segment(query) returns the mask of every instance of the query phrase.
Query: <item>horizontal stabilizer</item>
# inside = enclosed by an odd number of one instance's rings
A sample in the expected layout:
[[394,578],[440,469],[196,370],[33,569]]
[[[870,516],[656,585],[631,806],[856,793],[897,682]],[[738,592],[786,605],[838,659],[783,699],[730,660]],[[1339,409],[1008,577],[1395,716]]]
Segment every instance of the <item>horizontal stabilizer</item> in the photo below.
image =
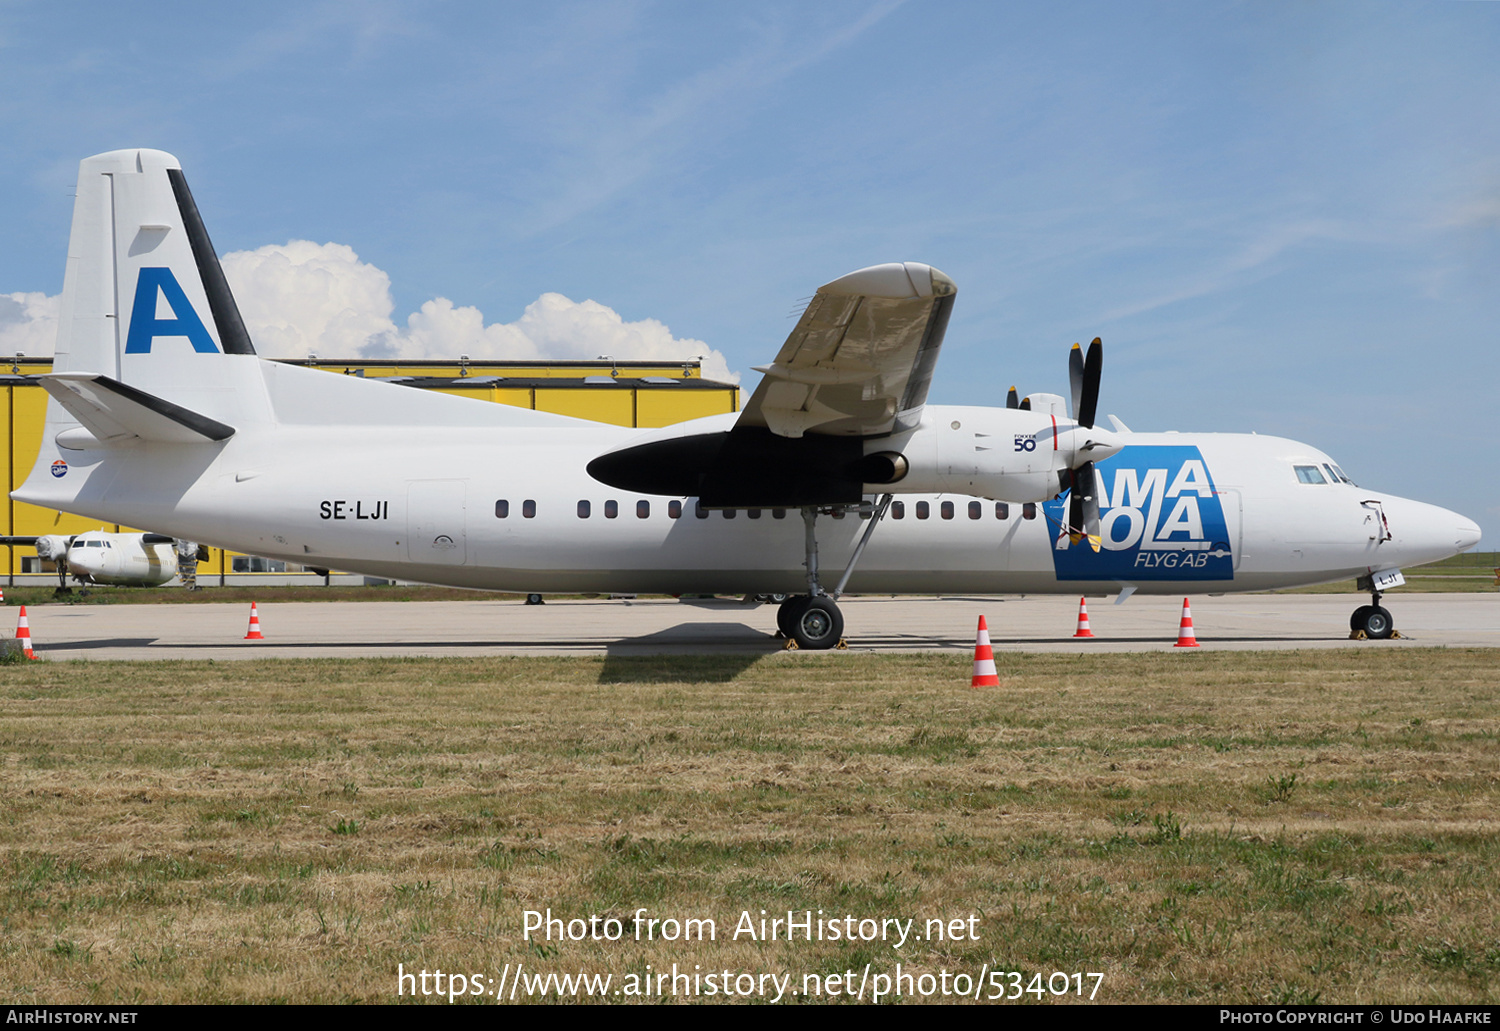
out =
[[234,428],[104,375],[85,373],[60,373],[39,377],[41,384],[56,401],[81,424],[81,428],[63,430],[57,437],[58,446],[73,450],[129,446],[138,440],[182,444],[197,444],[227,440],[236,432]]

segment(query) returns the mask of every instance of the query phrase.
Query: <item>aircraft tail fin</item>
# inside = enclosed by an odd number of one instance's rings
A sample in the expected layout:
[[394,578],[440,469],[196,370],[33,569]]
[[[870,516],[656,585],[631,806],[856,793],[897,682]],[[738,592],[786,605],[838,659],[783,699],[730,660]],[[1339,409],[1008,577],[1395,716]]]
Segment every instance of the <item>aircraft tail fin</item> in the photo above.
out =
[[54,371],[101,373],[119,382],[145,386],[159,379],[180,380],[180,366],[222,355],[254,355],[254,349],[179,164],[171,155],[155,150],[127,149],[94,156],[81,162],[60,316]]

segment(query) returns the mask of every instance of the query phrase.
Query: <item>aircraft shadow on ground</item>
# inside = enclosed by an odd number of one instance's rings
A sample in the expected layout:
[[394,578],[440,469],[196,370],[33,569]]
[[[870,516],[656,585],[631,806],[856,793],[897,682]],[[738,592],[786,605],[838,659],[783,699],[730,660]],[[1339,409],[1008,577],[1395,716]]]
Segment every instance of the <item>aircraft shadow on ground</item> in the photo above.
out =
[[62,644],[50,643],[35,644],[33,649],[39,652],[82,650],[96,650],[112,648],[135,648],[146,649],[156,644],[158,638],[115,638],[83,641],[70,641]]
[[691,622],[650,634],[618,641],[607,646],[605,660],[598,679],[600,683],[644,683],[693,679],[709,682],[727,682],[733,680],[764,656],[782,649],[784,642],[739,623],[711,623]]

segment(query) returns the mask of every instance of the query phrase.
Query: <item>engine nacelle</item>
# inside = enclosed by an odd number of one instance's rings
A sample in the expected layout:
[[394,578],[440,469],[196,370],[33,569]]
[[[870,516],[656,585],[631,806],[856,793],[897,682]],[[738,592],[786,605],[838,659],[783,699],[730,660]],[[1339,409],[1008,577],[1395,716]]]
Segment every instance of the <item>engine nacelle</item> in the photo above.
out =
[[871,454],[898,452],[905,457],[909,470],[899,480],[867,483],[869,492],[922,493],[948,493],[975,496],[1014,503],[1039,502],[1053,497],[1066,487],[1070,471],[1088,461],[1100,461],[1114,455],[1124,445],[1114,433],[1096,427],[1088,428],[1050,413],[1001,408],[940,406],[927,406],[922,425],[905,437],[869,443]]

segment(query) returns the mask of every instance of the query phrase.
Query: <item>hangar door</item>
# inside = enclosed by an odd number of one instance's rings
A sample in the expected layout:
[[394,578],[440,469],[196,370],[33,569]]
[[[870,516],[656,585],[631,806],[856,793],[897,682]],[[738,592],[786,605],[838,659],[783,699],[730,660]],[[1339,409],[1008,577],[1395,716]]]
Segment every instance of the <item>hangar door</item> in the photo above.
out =
[[462,565],[466,563],[465,481],[458,480],[409,481],[407,500],[407,538],[408,558],[414,562],[437,565]]

